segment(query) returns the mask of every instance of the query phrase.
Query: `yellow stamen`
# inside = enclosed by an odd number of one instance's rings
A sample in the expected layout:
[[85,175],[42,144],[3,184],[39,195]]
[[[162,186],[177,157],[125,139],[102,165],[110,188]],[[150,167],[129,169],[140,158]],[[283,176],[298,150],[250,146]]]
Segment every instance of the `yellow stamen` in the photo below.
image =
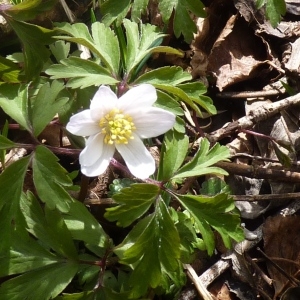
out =
[[128,144],[128,140],[133,139],[132,133],[136,128],[132,121],[132,117],[128,115],[124,115],[121,110],[117,109],[113,109],[100,120],[99,125],[101,128],[101,132],[105,135],[104,142],[111,145],[115,143],[120,144]]

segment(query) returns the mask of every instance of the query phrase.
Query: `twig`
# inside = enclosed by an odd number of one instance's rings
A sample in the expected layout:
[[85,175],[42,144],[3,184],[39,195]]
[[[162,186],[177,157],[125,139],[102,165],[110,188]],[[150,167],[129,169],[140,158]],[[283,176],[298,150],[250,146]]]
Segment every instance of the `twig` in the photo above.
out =
[[200,296],[205,300],[214,300],[214,297],[208,292],[206,288],[201,281],[193,268],[188,264],[184,264],[184,268],[187,270],[187,274],[194,284]]
[[255,100],[260,97],[264,97],[277,96],[280,94],[283,94],[283,92],[278,89],[273,89],[275,90],[261,91],[253,91],[233,92],[226,92],[218,93],[217,96],[221,98],[238,99],[252,98],[256,98]]
[[276,181],[294,183],[300,183],[300,172],[295,172],[290,169],[288,170],[284,169],[266,168],[261,167],[252,165],[248,165],[233,163],[223,162],[219,162],[214,165],[225,170],[231,174],[245,176],[252,178],[268,179]]
[[285,200],[287,201],[295,199],[300,199],[300,193],[284,193],[282,194],[272,194],[252,195],[234,195],[232,196],[234,201],[246,201],[250,202],[257,201],[274,201]]
[[206,135],[210,142],[214,143],[236,131],[236,130],[247,129],[252,127],[256,124],[273,116],[283,110],[291,106],[296,105],[300,103],[300,92],[298,94],[276,102],[269,104],[263,105],[255,110],[251,110],[248,115],[228,124],[224,127]]

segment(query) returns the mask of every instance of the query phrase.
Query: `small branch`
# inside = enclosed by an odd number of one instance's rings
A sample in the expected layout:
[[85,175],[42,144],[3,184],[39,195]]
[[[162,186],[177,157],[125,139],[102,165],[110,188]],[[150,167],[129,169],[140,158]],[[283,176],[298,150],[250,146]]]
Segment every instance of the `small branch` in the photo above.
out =
[[184,264],[184,268],[187,270],[187,274],[188,276],[194,284],[200,296],[205,300],[214,300],[215,298],[208,292],[206,288],[202,283],[202,282],[198,276],[193,268],[188,264]]
[[235,163],[223,162],[219,162],[214,165],[225,170],[231,174],[244,176],[252,178],[268,179],[276,181],[294,183],[300,183],[300,172],[295,172],[290,169],[288,170],[284,169],[266,168],[250,165],[239,164]]
[[282,194],[272,194],[252,195],[232,195],[234,201],[246,201],[250,202],[257,201],[275,201],[284,200],[288,201],[290,200],[299,199],[300,197],[300,193],[284,193]]
[[288,108],[288,107],[296,105],[300,103],[300,92],[298,94],[276,102],[269,104],[263,105],[255,110],[251,110],[248,115],[228,124],[224,127],[206,135],[210,142],[214,143],[231,134],[237,130],[247,129],[251,128],[256,124],[273,116],[283,110]]
[[233,92],[225,92],[219,93],[218,92],[217,97],[224,98],[235,99],[239,99],[256,98],[253,100],[257,100],[257,98],[262,97],[263,97],[277,96],[284,93],[280,90],[278,89],[272,89],[274,90],[262,91],[253,91]]
[[81,178],[80,189],[78,197],[78,200],[83,203],[86,198],[88,192],[89,186],[89,178],[83,174],[82,174]]

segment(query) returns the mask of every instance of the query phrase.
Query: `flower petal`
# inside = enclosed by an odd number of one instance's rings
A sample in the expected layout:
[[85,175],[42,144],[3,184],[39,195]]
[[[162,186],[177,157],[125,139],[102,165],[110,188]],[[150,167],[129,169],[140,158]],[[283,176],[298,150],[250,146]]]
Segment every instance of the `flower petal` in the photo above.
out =
[[134,135],[134,139],[130,140],[128,144],[116,144],[116,148],[121,155],[125,161],[127,166],[132,174],[137,177],[141,179],[145,179],[154,173],[155,169],[155,161],[154,159],[144,145],[140,138],[136,135]]
[[101,156],[103,151],[104,145],[104,140],[103,142],[104,136],[100,133],[97,134],[89,137],[86,142],[86,147],[84,148],[80,154],[79,159],[80,164],[85,166],[89,166],[95,163]]
[[99,132],[100,130],[99,125],[92,120],[90,110],[85,110],[73,115],[70,119],[70,120],[66,126],[66,129],[71,133],[75,135],[84,136],[88,136],[93,135]]
[[148,138],[158,136],[166,132],[171,129],[174,125],[175,121],[175,115],[172,113],[160,108],[152,107],[148,109],[140,111],[138,114],[131,115],[136,129],[135,133],[142,138]]
[[116,102],[117,104],[118,99],[115,93],[113,93],[111,89],[109,87],[102,85],[98,90],[94,96],[91,102],[90,108],[91,112],[91,116],[92,118],[95,122],[99,122],[102,117],[111,110],[116,107]]
[[86,166],[82,165],[81,168],[81,172],[85,175],[89,177],[94,177],[103,174],[107,168],[110,162],[110,161],[114,154],[115,148],[116,147],[104,147],[103,151],[99,159],[93,164],[89,166]]
[[141,84],[128,90],[124,95],[120,97],[117,103],[119,109],[120,108],[125,114],[130,114],[130,111],[135,110],[139,110],[145,107],[151,107],[156,100],[157,100],[157,96],[155,87],[149,84]]
[[81,172],[87,176],[93,177],[102,174],[106,169],[109,164],[110,160],[113,156],[116,147],[109,145],[105,144],[103,140],[104,136],[102,134],[98,134],[90,137],[87,141],[86,146],[82,152],[81,152],[79,157],[79,161],[81,165]]

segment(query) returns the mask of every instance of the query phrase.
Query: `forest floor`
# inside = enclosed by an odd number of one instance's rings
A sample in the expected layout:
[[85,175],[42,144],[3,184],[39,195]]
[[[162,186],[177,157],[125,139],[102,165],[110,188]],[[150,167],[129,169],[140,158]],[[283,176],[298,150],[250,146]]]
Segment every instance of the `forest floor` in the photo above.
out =
[[[183,58],[167,55],[155,55],[149,65],[149,69],[164,65],[177,65],[192,74],[194,80],[204,82],[208,89],[207,96],[211,97],[218,113],[213,116],[205,115],[201,118],[188,119],[188,129],[192,135],[207,137],[212,144],[218,142],[230,149],[231,157],[230,161],[217,164],[230,174],[225,179],[230,187],[237,207],[240,212],[246,235],[245,241],[236,244],[233,250],[225,250],[221,242],[217,245],[216,254],[211,257],[200,254],[191,266],[192,270],[188,271],[192,280],[181,293],[180,300],[202,299],[194,285],[197,281],[218,300],[291,299],[300,299],[299,275],[300,265],[300,217],[298,213],[300,206],[300,168],[298,160],[300,151],[300,133],[299,129],[300,115],[299,73],[300,67],[300,19],[299,4],[287,1],[287,13],[277,27],[273,28],[262,13],[256,9],[253,0],[216,0],[203,2],[207,7],[207,18],[194,19],[199,30],[190,44],[175,38],[171,27],[163,43],[181,50],[185,53]],[[90,196],[86,202],[97,217],[103,213],[103,206],[110,205],[106,189],[113,179],[110,173],[100,177],[89,186]],[[194,185],[200,185],[202,179],[193,179],[185,189],[192,189]],[[159,19],[153,14],[152,24],[159,25]],[[116,230],[113,225],[108,224],[108,230]],[[104,202],[96,202],[102,198],[107,198]]]

